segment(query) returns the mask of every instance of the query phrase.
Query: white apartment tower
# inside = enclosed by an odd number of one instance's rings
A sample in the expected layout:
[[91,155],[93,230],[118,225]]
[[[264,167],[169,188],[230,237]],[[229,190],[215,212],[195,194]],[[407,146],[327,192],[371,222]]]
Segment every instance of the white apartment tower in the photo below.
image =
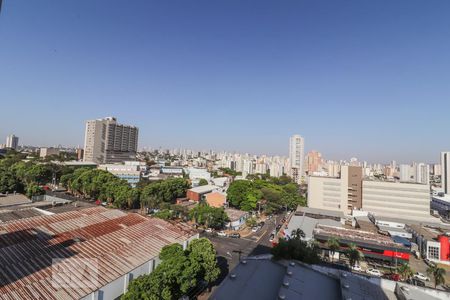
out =
[[445,194],[449,194],[450,190],[450,152],[441,152],[441,182],[442,188]]
[[299,135],[294,135],[290,137],[289,150],[290,169],[291,168],[290,174],[294,181],[300,184],[302,177],[304,174],[304,138]]
[[6,148],[17,149],[18,145],[19,138],[13,134],[9,135],[8,135],[6,139]]
[[135,160],[136,156],[138,141],[138,128],[133,126],[118,124],[116,118],[112,117],[106,117],[108,118],[87,121],[86,126],[85,137],[84,156],[83,160],[86,162],[92,162],[100,164],[122,162],[124,161]]

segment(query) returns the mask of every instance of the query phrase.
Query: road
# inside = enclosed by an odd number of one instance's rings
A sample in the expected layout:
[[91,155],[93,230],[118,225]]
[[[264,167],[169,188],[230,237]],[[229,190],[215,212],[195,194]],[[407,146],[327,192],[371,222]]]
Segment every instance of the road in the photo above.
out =
[[280,216],[276,216],[271,220],[267,220],[264,226],[257,232],[252,233],[248,236],[239,238],[235,238],[214,236],[205,233],[201,234],[201,237],[206,237],[212,242],[217,252],[218,263],[221,269],[221,276],[215,283],[211,292],[202,294],[198,299],[208,299],[208,297],[233,268],[239,263],[239,257],[243,258],[249,256],[265,254],[269,254],[273,245],[269,241],[271,233],[275,229],[277,220],[281,220],[281,214]]

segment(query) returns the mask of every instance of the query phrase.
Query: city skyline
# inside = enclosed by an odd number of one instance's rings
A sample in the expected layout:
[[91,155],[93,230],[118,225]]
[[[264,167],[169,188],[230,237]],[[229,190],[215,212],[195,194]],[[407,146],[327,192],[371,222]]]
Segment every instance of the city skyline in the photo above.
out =
[[439,162],[439,152],[450,149],[450,139],[446,138],[450,120],[437,113],[449,109],[450,90],[448,86],[450,62],[448,2],[441,2],[431,6],[419,1],[391,1],[335,3],[277,3],[260,1],[256,4],[233,1],[211,4],[205,1],[193,3],[177,2],[175,6],[164,3],[137,2],[125,5],[113,5],[108,1],[41,4],[31,2],[5,1],[0,18],[0,61],[0,100],[6,112],[0,121],[0,136],[18,135],[21,144],[42,145],[83,145],[83,125],[86,120],[115,115],[126,124],[136,124],[140,129],[140,147],[183,147],[197,149],[212,149],[287,156],[286,138],[299,132],[306,140],[305,151],[318,150],[327,158],[336,160],[354,157],[372,162],[409,161]]

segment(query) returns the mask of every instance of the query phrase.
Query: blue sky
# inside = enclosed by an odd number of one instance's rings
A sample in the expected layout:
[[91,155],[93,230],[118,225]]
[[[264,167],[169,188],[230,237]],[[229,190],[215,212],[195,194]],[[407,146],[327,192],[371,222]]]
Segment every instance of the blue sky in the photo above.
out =
[[143,1],[54,0],[50,1],[4,0],[0,20],[0,138],[15,132],[24,144],[45,145],[75,145],[83,143],[84,120],[116,115],[120,123],[132,124],[140,127],[140,146],[187,147],[198,149],[219,149],[254,153],[287,154],[289,136],[296,133],[305,136],[307,150],[319,150],[328,159],[347,159],[353,156],[373,162],[402,161],[438,161],[440,150],[450,150],[450,1],[424,0],[268,1],[223,0]]

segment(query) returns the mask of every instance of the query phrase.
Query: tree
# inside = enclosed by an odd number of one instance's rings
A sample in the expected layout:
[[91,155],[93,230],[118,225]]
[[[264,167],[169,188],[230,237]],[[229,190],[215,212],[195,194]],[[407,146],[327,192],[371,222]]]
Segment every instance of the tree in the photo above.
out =
[[200,280],[204,280],[209,284],[213,282],[218,278],[220,271],[218,267],[214,248],[209,240],[203,238],[192,241],[184,252],[180,244],[174,244],[164,247],[159,256],[162,261],[151,274],[138,277],[129,284],[127,293],[122,296],[121,300],[136,300],[140,299],[157,300],[161,299],[166,300],[179,299],[198,284]]
[[275,259],[295,259],[306,263],[313,264],[320,262],[319,255],[318,256],[319,250],[317,244],[313,243],[308,243],[302,240],[298,239],[292,239],[288,240],[284,239],[280,239],[278,244],[273,247],[271,251]]
[[242,180],[237,180],[231,183],[227,191],[227,198],[231,204],[233,206],[245,211],[255,210],[257,206],[257,202],[263,197],[262,192],[258,189],[256,187],[254,183],[250,181]]
[[199,180],[199,186],[204,186],[209,184],[207,180],[203,178]]
[[291,233],[291,238],[294,239],[300,239],[305,238],[305,234],[302,229],[298,228],[294,230]]
[[219,208],[211,207],[206,204],[200,204],[190,210],[188,215],[189,219],[200,225],[203,225],[207,227],[211,227],[217,229],[222,228],[228,220],[228,217],[225,212],[223,208]]
[[331,262],[333,258],[335,253],[340,249],[340,244],[338,239],[334,237],[332,237],[328,239],[327,244],[327,248],[328,246]]
[[433,276],[435,284],[435,288],[439,285],[445,284],[445,276],[446,272],[445,269],[442,268],[437,266],[430,266],[427,270],[427,274]]
[[31,198],[34,196],[42,195],[46,193],[45,192],[41,187],[34,183],[28,185],[26,189],[26,193],[27,197]]
[[257,225],[257,221],[256,218],[252,217],[248,218],[246,220],[246,225],[249,227],[255,227]]
[[208,239],[204,238],[200,238],[192,241],[189,245],[187,250],[189,254],[189,259],[192,263],[197,261],[200,265],[200,269],[197,275],[197,278],[206,280],[205,281],[209,284],[213,283],[220,275],[220,270],[218,266],[216,257],[215,250],[212,244]]
[[360,252],[357,248],[355,244],[351,243],[348,245],[348,249],[346,250],[345,255],[348,257],[351,268],[352,267],[359,263],[362,260],[363,256],[362,252]]
[[409,264],[407,263],[405,263],[403,264],[397,268],[398,273],[399,273],[403,280],[409,279],[413,274],[413,272]]

